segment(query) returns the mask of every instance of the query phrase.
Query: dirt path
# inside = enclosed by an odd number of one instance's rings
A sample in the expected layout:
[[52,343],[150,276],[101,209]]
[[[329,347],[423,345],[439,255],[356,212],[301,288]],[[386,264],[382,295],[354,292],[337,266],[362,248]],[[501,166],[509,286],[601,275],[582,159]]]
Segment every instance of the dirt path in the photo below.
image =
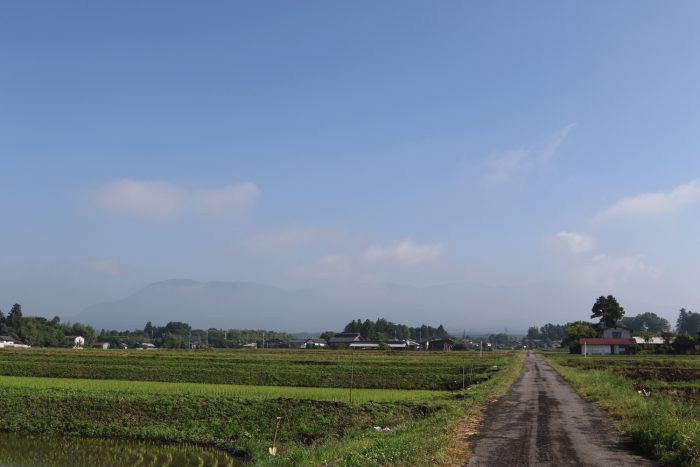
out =
[[661,465],[630,452],[604,412],[582,398],[542,359],[528,352],[523,369],[515,383],[501,399],[488,408],[479,434],[469,438],[471,456],[464,466],[644,466]]

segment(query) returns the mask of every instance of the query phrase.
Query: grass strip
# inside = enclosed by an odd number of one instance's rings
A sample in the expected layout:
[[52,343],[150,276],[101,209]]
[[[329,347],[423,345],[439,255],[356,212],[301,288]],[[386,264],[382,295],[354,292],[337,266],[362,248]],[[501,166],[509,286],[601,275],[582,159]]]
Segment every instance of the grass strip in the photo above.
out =
[[[32,389],[58,389],[66,391],[121,394],[172,395],[185,394],[207,396],[226,396],[252,400],[283,398],[341,402],[349,402],[349,388],[328,388],[236,385],[137,381],[26,377],[0,376],[0,387]],[[352,390],[352,398],[355,403],[404,401],[419,401],[432,400],[442,396],[445,392],[422,390],[366,389],[361,388]]]

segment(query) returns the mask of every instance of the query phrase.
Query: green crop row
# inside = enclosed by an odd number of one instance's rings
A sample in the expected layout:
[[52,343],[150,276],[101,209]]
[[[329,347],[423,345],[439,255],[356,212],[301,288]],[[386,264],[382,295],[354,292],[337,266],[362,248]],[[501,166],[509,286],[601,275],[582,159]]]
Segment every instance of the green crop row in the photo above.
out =
[[437,399],[443,394],[439,391],[379,389],[362,389],[355,388],[351,391],[347,388],[263,386],[159,382],[147,381],[102,380],[54,378],[2,376],[0,380],[0,388],[22,388],[29,391],[46,389],[59,390],[66,392],[112,395],[126,394],[165,395],[225,396],[251,400],[259,400],[281,398],[341,402],[350,402],[350,396],[354,403],[407,401],[425,401]]

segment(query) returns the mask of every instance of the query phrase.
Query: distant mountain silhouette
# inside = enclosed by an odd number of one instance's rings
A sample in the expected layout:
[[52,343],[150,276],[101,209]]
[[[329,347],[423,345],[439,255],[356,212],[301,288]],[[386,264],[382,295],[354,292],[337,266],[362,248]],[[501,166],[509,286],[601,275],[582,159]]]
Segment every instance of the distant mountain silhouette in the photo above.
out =
[[519,288],[491,287],[474,284],[449,284],[427,287],[417,287],[387,283],[350,285],[345,287],[291,290],[250,282],[202,282],[186,279],[172,279],[151,284],[120,300],[89,306],[73,319],[101,328],[114,329],[142,328],[148,320],[161,326],[170,321],[185,321],[198,328],[264,328],[274,330],[295,331],[338,330],[353,319],[375,319],[382,317],[392,321],[411,325],[426,324],[434,325],[443,324],[449,329],[490,330],[501,332],[506,328],[513,332],[549,322],[562,323],[568,320],[585,319],[594,297],[551,285],[531,286]]

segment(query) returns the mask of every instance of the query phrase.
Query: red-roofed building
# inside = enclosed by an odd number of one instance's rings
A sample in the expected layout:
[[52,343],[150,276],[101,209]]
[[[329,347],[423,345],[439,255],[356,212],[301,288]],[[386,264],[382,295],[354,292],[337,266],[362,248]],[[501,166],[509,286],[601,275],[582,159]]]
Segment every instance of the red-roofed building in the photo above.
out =
[[603,338],[580,338],[579,343],[581,346],[581,351],[582,355],[600,355],[621,354],[628,353],[628,347],[636,345],[636,341],[632,338],[630,329],[621,327],[603,329]]
[[581,346],[581,355],[599,355],[622,354],[627,353],[630,346],[636,345],[636,341],[632,338],[602,338],[580,338],[579,343]]

